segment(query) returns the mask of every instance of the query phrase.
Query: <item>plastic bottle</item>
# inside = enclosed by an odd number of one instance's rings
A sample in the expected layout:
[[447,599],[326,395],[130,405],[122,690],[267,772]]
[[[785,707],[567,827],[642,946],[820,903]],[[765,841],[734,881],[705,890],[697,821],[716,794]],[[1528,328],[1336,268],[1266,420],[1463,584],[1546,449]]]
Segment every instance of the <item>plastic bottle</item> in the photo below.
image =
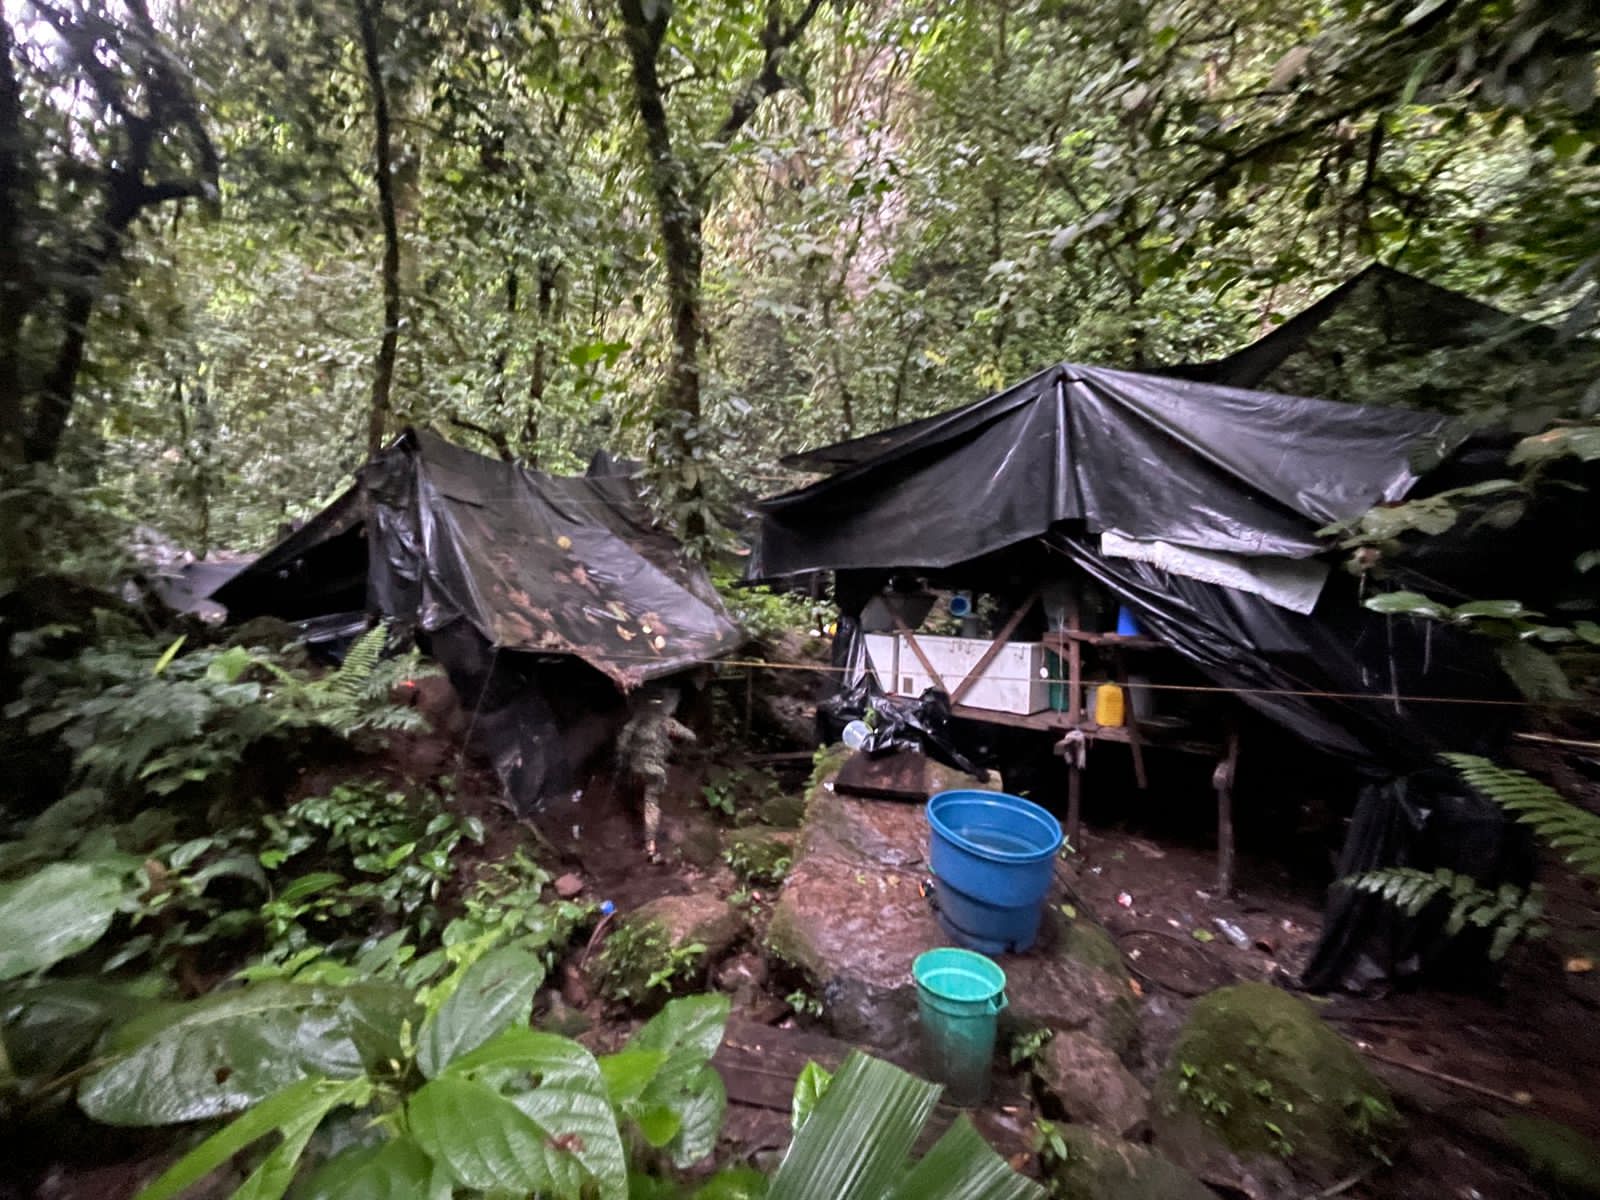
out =
[[1108,727],[1121,727],[1125,720],[1125,700],[1123,690],[1115,684],[1102,684],[1095,689],[1094,704],[1095,721],[1098,725]]
[[862,720],[853,720],[844,727],[841,736],[842,742],[849,748],[853,750],[859,750],[871,735],[872,729]]
[[1239,926],[1223,918],[1219,917],[1213,919],[1213,924],[1232,944],[1241,949],[1248,949],[1251,943],[1248,934]]

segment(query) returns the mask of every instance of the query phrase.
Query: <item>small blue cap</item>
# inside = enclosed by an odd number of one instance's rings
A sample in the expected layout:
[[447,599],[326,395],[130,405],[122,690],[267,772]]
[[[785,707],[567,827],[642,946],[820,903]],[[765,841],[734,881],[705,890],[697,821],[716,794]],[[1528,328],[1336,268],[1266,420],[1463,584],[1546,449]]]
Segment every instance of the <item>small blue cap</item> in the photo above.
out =
[[609,916],[613,914],[615,910],[615,905],[611,900],[606,900],[601,903],[599,910],[602,916]]

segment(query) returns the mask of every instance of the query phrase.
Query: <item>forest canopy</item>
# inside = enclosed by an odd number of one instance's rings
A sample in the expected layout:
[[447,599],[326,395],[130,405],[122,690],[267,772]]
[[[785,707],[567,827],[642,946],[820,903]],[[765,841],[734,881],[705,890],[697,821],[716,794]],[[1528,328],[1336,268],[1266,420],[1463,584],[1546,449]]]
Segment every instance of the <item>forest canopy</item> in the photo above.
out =
[[[0,35],[0,456],[62,480],[105,512],[156,526],[191,549],[255,548],[326,500],[373,448],[411,423],[553,471],[575,470],[599,446],[651,463],[657,504],[693,544],[713,536],[732,500],[786,483],[779,456],[969,401],[1054,360],[1150,368],[1234,351],[1374,260],[1582,337],[1600,306],[1595,59],[1600,30],[1585,0],[1406,0],[1402,4],[994,1],[964,5],[767,0],[764,4],[311,0],[6,0]],[[1449,404],[1449,389],[1398,382],[1374,402]]]

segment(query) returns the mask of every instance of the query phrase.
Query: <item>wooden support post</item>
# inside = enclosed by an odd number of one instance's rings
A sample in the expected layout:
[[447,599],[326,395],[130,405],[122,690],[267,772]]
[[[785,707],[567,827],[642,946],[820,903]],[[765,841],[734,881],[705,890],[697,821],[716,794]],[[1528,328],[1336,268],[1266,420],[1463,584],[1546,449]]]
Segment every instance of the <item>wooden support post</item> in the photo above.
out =
[[751,735],[753,724],[754,690],[754,671],[747,667],[745,675],[746,681],[746,689],[744,723],[744,733],[747,739]]
[[1073,753],[1069,751],[1065,758],[1068,771],[1068,807],[1066,840],[1075,852],[1081,851],[1079,839],[1081,820],[1081,770]]
[[950,696],[951,707],[960,703],[969,690],[978,683],[980,678],[1011,638],[1022,619],[1033,606],[1039,596],[1036,590],[1016,609],[976,663]]
[[1233,894],[1235,849],[1232,804],[1232,792],[1236,773],[1239,749],[1237,729],[1230,728],[1227,738],[1227,748],[1225,756],[1219,763],[1213,775],[1213,785],[1217,793],[1218,817],[1218,844],[1217,891],[1220,896],[1227,897]]
[[[1069,747],[1065,757],[1068,770],[1068,822],[1066,836],[1068,843],[1076,850],[1080,849],[1082,769],[1079,765],[1075,747]],[[1078,731],[1083,723],[1082,687],[1082,653],[1080,643],[1075,639],[1069,639],[1066,647],[1068,663],[1068,698],[1067,715],[1069,727]],[[1077,587],[1075,582],[1067,596],[1067,618],[1069,631],[1076,634],[1081,629]]]
[[1148,790],[1148,780],[1143,753],[1143,745],[1138,722],[1133,710],[1132,693],[1128,684],[1128,676],[1122,651],[1114,648],[1115,674],[1118,685],[1122,688],[1124,697],[1124,722],[1127,729],[1136,785],[1141,790]]

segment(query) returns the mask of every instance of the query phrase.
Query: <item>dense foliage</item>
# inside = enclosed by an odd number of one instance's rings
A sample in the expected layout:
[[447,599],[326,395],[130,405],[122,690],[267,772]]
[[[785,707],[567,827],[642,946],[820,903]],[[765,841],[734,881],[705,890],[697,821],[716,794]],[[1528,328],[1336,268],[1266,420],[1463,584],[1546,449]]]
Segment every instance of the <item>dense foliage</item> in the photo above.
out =
[[[779,452],[927,413],[1062,357],[1140,365],[1192,359],[1235,347],[1374,255],[1513,310],[1551,315],[1573,336],[1592,326],[1596,303],[1594,19],[1583,2],[1215,5],[1000,0],[965,6],[877,3],[442,5],[211,3],[150,12],[140,0],[21,1],[7,8],[0,110],[0,265],[9,264],[0,332],[5,457],[48,461],[105,487],[113,508],[163,526],[197,550],[261,542],[281,520],[309,512],[366,453],[370,433],[428,421],[483,448],[570,470],[598,445],[652,458],[666,509],[691,534],[744,490],[770,490]],[[1377,399],[1406,402],[1405,380]]]

